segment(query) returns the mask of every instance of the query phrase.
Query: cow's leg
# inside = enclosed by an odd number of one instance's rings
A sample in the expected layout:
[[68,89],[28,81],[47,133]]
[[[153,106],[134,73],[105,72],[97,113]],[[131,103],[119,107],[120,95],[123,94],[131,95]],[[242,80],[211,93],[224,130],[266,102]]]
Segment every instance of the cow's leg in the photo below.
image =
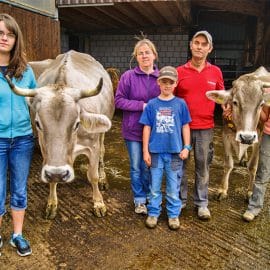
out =
[[252,153],[250,159],[248,163],[249,179],[249,183],[248,187],[247,198],[248,199],[252,196],[253,186],[257,169],[259,157],[259,143],[255,143],[257,144],[254,144]]
[[99,189],[98,182],[99,182],[98,167],[99,160],[93,155],[90,155],[90,158],[91,164],[88,168],[87,174],[88,178],[88,180],[90,180],[93,190],[93,195],[94,209],[93,211],[96,217],[101,217],[105,216],[107,211],[106,206],[103,201],[103,198],[101,193]]
[[229,183],[229,177],[234,165],[233,160],[233,149],[231,144],[229,138],[223,135],[224,153],[224,167],[222,180],[219,187],[218,192],[218,200],[222,200],[226,198],[227,196],[228,187]]
[[50,183],[50,191],[47,204],[46,211],[46,219],[54,219],[56,215],[57,211],[58,200],[57,195],[57,183]]
[[106,175],[104,168],[104,161],[105,149],[104,145],[105,133],[101,134],[99,139],[100,141],[100,147],[99,164],[99,186],[100,190],[107,190],[109,188],[109,184],[107,180]]

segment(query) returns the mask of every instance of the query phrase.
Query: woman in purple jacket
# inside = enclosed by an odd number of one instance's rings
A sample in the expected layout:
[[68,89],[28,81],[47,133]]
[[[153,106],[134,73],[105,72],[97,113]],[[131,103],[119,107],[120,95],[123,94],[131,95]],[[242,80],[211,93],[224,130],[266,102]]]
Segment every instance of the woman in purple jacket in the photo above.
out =
[[122,134],[126,144],[130,160],[130,167],[131,187],[134,195],[135,213],[140,214],[147,214],[146,201],[147,195],[149,191],[149,171],[143,160],[142,145],[142,135],[143,125],[138,122],[142,113],[149,100],[159,95],[160,91],[156,82],[159,72],[154,62],[158,57],[158,54],[155,46],[149,39],[143,38],[136,43],[131,57],[137,59],[138,66],[125,72],[121,77],[117,90],[115,98],[115,102],[116,108],[123,110]]

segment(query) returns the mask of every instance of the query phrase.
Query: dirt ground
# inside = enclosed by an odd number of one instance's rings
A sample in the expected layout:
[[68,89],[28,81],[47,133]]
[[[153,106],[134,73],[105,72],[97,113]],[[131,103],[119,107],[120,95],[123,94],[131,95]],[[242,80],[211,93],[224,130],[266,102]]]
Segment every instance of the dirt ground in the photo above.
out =
[[33,252],[31,256],[23,258],[18,256],[13,248],[7,243],[12,229],[9,211],[5,217],[1,233],[5,243],[1,251],[0,268],[9,270],[16,269],[73,269],[109,270],[188,269],[244,269],[260,270],[270,269],[270,244],[269,191],[267,192],[264,210],[258,218],[252,223],[242,221],[241,216],[247,205],[245,199],[248,175],[245,168],[236,166],[231,176],[229,191],[229,198],[225,201],[220,202],[214,199],[222,173],[222,158],[221,127],[217,126],[215,132],[215,156],[211,168],[209,193],[212,218],[209,222],[203,222],[197,219],[192,200],[193,173],[192,164],[188,171],[190,178],[189,184],[190,188],[188,206],[182,213],[180,218],[181,226],[179,231],[172,231],[168,228],[166,214],[162,212],[157,229],[151,230],[147,229],[144,224],[145,217],[136,215],[133,208],[132,197],[130,189],[128,159],[125,147],[120,134],[120,116],[115,116],[112,129],[106,136],[106,170],[110,185],[109,190],[103,192],[104,199],[108,209],[108,215],[103,218],[96,218],[92,212],[92,188],[86,179],[85,168],[81,165],[83,158],[76,162],[76,180],[70,184],[58,186],[59,209],[57,217],[53,221],[44,219],[44,211],[48,194],[48,186],[39,181],[42,160],[38,149],[35,153],[32,165],[29,183],[29,205],[26,216],[24,234],[30,241]]

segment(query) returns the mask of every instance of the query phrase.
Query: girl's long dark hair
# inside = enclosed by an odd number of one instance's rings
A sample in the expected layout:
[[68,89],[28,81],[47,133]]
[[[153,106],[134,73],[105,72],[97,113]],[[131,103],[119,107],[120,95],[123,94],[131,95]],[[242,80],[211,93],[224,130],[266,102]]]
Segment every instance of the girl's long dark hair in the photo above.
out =
[[21,79],[23,73],[26,69],[27,65],[27,61],[25,51],[24,43],[22,33],[19,26],[14,18],[7,14],[4,13],[0,14],[0,21],[3,21],[7,29],[16,36],[14,46],[10,53],[10,59],[9,64],[7,69],[7,73],[11,76],[15,77],[17,79]]

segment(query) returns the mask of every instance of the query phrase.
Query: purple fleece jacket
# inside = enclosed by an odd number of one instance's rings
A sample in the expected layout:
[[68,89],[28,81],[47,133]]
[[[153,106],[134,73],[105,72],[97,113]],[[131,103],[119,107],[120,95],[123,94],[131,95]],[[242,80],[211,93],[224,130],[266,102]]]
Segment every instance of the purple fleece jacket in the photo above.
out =
[[139,120],[143,110],[143,105],[153,98],[158,96],[160,92],[159,86],[157,84],[157,79],[159,72],[156,66],[154,66],[154,72],[148,75],[142,71],[139,67],[135,67],[134,69],[126,71],[121,77],[117,90],[115,98],[115,106],[123,111],[122,132],[123,138],[128,140],[135,141],[142,141],[142,133],[143,125],[139,123]]

